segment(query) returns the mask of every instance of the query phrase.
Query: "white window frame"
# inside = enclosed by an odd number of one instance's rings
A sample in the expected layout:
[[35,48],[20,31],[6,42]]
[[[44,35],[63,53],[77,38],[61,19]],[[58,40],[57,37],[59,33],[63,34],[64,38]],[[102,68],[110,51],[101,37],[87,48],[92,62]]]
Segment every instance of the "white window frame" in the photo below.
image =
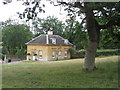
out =
[[62,56],[62,51],[59,51],[58,54],[58,56]]
[[56,44],[56,38],[51,38],[52,40],[52,44]]
[[67,56],[68,53],[66,49],[64,52],[64,57],[68,57]]
[[64,44],[68,44],[68,40],[66,39],[64,39]]
[[42,58],[43,54],[42,50],[39,50],[38,54],[40,58]]
[[55,58],[55,51],[52,51],[52,58]]

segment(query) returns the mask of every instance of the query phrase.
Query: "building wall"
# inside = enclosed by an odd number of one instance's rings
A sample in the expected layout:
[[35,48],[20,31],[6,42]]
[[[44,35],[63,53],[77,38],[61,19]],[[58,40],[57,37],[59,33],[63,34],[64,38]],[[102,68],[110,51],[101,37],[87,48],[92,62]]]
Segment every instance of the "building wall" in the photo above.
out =
[[[32,60],[33,59],[32,52],[36,53],[37,55],[36,54],[35,59],[41,59],[45,58],[43,59],[47,59],[47,56],[48,52],[47,54],[48,47],[47,47],[43,45],[39,46],[41,45],[27,45],[27,53],[30,53],[30,55],[27,55],[27,59],[31,59]],[[42,54],[43,54],[42,58],[41,58],[37,56],[39,55],[38,54],[39,50],[42,50]]]
[[[64,59],[69,59],[70,57],[70,53],[69,48],[70,50],[71,46],[48,46],[48,51],[49,49],[48,54],[49,52],[48,56],[50,60]],[[55,57],[52,57],[52,52],[55,51]],[[69,52],[67,53],[67,57],[65,57],[64,52],[65,51]],[[59,51],[63,52],[62,53],[61,56],[58,55]]]
[[[29,59],[33,60],[34,59],[47,61],[50,60],[65,59],[69,59],[70,57],[70,53],[69,49],[73,46],[69,46],[57,45],[27,45],[27,53],[30,53],[30,55],[27,55],[27,59]],[[40,55],[39,57],[38,53],[40,49],[42,52],[42,56],[40,59]],[[32,52],[35,52],[37,55],[33,57],[32,54]],[[55,54],[55,57],[52,57],[52,53],[54,50]],[[60,51],[62,52],[61,56],[58,55],[59,50]],[[64,52],[67,51],[67,56],[66,58]]]

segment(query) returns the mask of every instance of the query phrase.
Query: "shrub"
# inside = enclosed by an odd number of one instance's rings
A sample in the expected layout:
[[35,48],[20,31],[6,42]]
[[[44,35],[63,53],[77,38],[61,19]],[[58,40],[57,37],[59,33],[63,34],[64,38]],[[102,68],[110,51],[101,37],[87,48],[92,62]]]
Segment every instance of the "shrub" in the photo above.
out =
[[[104,49],[102,50],[97,50],[96,57],[103,56],[117,55],[120,55],[120,49]],[[77,51],[73,51],[76,53],[72,54],[71,52],[71,58],[84,58],[85,54],[86,51],[84,50],[81,50]]]

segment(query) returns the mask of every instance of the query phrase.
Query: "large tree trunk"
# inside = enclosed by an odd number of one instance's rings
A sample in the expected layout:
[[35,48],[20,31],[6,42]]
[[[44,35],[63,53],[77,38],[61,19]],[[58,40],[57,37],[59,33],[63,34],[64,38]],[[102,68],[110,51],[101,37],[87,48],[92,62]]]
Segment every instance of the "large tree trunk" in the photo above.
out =
[[88,46],[85,57],[84,66],[83,68],[86,70],[90,71],[96,68],[95,63],[95,58],[97,47],[97,42],[95,42],[89,41],[88,44]]
[[99,41],[99,35],[100,31],[98,27],[98,24],[94,17],[93,11],[89,6],[88,7],[89,3],[85,3],[85,7],[86,21],[88,34],[89,38],[88,41],[88,45],[85,57],[85,60],[83,68],[86,70],[90,71],[94,69],[95,69],[96,65],[95,67],[95,58],[97,47],[97,45]]

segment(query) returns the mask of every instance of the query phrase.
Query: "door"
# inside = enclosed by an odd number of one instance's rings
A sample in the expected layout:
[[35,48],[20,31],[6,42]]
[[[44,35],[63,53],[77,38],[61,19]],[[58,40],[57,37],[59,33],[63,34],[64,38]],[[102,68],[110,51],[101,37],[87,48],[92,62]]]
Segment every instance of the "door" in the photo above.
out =
[[32,60],[35,60],[35,55],[34,57],[35,53],[36,52],[32,52]]

